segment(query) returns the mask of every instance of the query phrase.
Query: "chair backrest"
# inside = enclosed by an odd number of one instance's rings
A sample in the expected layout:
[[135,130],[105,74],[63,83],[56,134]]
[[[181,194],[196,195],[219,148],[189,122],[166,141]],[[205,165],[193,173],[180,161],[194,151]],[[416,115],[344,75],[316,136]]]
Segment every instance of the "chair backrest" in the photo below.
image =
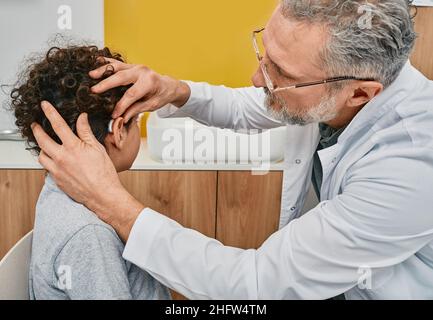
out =
[[0,262],[0,300],[29,300],[29,271],[32,243],[33,231],[31,231],[18,242],[6,255]]

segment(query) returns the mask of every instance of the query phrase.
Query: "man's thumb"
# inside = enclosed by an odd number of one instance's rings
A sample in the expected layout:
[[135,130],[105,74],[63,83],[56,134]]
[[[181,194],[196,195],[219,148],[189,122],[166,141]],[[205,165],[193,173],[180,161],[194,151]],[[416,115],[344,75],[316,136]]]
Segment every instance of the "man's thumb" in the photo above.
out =
[[99,143],[95,137],[90,127],[88,120],[88,114],[86,113],[81,113],[77,120],[77,133],[80,139],[84,142],[88,144],[92,144]]

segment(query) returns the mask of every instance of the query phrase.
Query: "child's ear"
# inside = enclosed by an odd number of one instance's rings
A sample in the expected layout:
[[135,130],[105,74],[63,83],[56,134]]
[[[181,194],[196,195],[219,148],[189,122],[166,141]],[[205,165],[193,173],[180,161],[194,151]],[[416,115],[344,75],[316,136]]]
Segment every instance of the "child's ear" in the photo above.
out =
[[124,143],[126,138],[126,131],[124,125],[124,119],[123,117],[119,117],[113,120],[112,129],[111,137],[111,143],[118,149],[122,149]]

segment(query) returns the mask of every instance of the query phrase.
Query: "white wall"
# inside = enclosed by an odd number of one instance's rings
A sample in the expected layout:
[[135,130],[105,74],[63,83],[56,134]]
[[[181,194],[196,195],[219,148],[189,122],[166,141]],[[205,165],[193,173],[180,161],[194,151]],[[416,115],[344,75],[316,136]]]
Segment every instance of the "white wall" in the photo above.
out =
[[[45,52],[50,46],[49,40],[55,39],[57,34],[62,34],[78,43],[82,40],[101,46],[103,45],[104,34],[103,7],[103,0],[0,0],[0,85],[14,84],[17,79],[17,74],[23,67],[26,56],[33,52]],[[13,116],[3,109],[8,105],[9,98],[7,94],[10,88],[4,87],[0,91],[0,130],[15,128]]]

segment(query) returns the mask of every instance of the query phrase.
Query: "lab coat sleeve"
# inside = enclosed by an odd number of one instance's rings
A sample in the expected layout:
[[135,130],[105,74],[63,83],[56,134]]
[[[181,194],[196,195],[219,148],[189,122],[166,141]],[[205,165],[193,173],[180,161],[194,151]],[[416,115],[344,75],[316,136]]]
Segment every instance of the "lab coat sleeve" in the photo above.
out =
[[165,106],[157,112],[160,117],[190,117],[205,125],[236,130],[261,129],[269,129],[284,126],[283,123],[273,118],[267,111],[265,104],[265,94],[262,88],[257,88],[251,87],[235,89],[222,86],[215,86],[204,83],[198,83],[189,81],[185,81],[189,86],[191,90],[191,96],[184,106],[180,108],[170,105]]
[[433,199],[431,195],[433,176],[433,162],[429,154],[423,159],[415,151],[408,149],[398,154],[386,153],[382,157],[367,156],[348,170],[344,190],[336,198],[321,203],[315,208],[274,234],[257,250],[246,250],[230,247],[190,229],[184,228],[176,222],[150,209],[146,209],[141,213],[132,230],[124,252],[124,258],[141,267],[163,283],[191,299],[326,299],[345,292],[359,284],[363,270],[370,268],[372,275],[372,285],[376,286],[374,275],[383,269],[403,262],[433,240]]

